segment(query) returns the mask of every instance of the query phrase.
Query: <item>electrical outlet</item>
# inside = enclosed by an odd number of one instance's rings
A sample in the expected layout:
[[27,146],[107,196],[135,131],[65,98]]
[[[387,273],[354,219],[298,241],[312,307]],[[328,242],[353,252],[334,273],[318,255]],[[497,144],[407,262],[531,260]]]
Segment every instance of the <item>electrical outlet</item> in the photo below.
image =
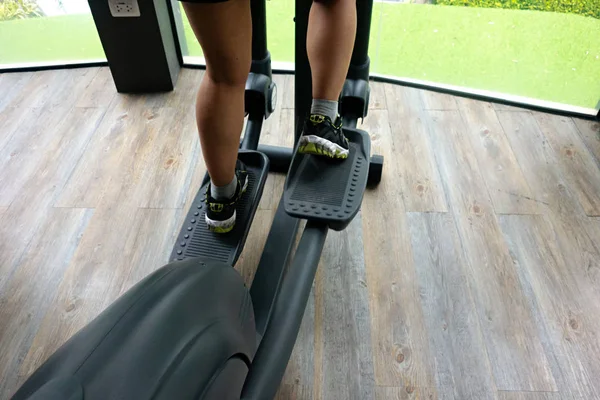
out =
[[112,17],[140,17],[140,12],[138,2],[137,0],[109,0],[109,6]]

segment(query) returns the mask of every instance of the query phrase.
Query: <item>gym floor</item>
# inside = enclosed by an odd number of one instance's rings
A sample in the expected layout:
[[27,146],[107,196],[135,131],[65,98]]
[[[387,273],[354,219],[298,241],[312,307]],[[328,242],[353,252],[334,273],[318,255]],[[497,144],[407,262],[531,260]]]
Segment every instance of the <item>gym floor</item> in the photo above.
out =
[[[371,133],[374,152],[385,155],[384,178],[377,189],[366,192],[361,212],[346,231],[329,234],[297,343],[280,390],[279,399],[470,399],[529,400],[600,399],[600,125],[593,123],[375,82],[372,86],[371,109],[363,127]],[[60,345],[136,282],[166,263],[177,232],[205,171],[196,133],[193,108],[194,91],[203,71],[182,70],[176,91],[158,95],[117,95],[107,67],[0,75],[0,371],[0,399],[5,399]],[[270,176],[243,255],[236,267],[250,284],[285,180],[282,175]],[[292,145],[293,76],[276,76],[280,96],[277,111],[264,125],[262,143]]]

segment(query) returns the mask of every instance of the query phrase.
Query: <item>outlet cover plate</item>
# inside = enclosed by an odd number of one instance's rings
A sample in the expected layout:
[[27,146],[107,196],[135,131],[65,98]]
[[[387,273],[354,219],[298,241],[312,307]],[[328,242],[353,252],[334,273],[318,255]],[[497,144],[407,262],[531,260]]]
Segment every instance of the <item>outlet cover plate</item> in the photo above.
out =
[[138,2],[137,0],[110,0],[108,1],[111,14],[114,17],[140,17],[140,12]]

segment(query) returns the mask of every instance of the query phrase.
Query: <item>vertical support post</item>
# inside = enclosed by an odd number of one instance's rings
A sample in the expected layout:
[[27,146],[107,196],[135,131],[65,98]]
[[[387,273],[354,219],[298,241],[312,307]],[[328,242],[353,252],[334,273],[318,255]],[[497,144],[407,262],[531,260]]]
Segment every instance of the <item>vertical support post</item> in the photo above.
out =
[[[257,122],[270,116],[274,110],[276,99],[276,87],[272,80],[271,58],[267,46],[266,0],[250,0],[252,24],[252,62],[249,75],[246,82],[245,99],[245,110],[249,117],[249,121],[253,121]],[[257,130],[246,130],[246,135],[250,132],[256,133],[251,139],[245,136],[243,145],[253,145],[252,149],[256,149],[260,134],[260,128]]]
[[373,4],[373,0],[356,0],[357,12],[357,29],[353,52],[351,61],[351,65],[358,67],[358,66],[362,66],[369,62],[368,52],[370,35],[372,12]]
[[367,116],[370,93],[369,83],[370,61],[368,54],[373,3],[373,0],[356,0],[357,14],[357,28],[352,57],[341,96],[340,113],[345,121],[354,126],[352,122]]
[[263,60],[268,57],[267,42],[266,5],[266,0],[251,0],[252,35],[252,59],[257,61]]
[[296,145],[301,133],[303,121],[310,109],[310,104],[312,96],[312,85],[311,72],[307,54],[306,39],[308,24],[309,13],[312,4],[312,0],[296,0],[295,5],[295,121],[295,138],[294,145]]

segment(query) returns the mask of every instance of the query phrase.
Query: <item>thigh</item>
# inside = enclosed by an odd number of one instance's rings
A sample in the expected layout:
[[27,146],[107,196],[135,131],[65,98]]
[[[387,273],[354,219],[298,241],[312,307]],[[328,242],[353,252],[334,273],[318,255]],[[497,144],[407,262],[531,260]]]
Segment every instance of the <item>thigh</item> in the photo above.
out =
[[251,47],[252,25],[250,7],[250,0],[230,0],[226,1],[200,0],[203,2],[183,2],[184,8],[193,30],[203,50],[208,69],[214,78],[222,77],[228,80],[233,78],[246,80],[251,61]]

